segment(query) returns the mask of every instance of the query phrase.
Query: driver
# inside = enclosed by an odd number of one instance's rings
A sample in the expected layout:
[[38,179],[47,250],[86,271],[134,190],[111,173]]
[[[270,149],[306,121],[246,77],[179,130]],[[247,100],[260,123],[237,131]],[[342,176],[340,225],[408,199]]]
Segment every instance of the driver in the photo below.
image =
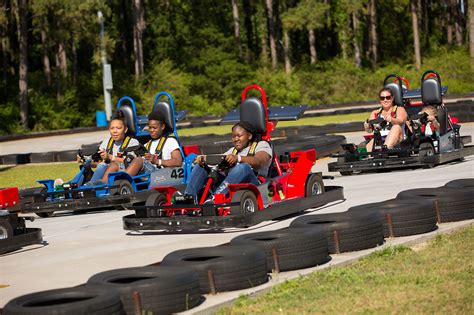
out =
[[[249,183],[259,185],[260,183],[257,176],[267,177],[273,154],[273,150],[267,141],[259,141],[255,133],[251,124],[242,121],[235,124],[232,128],[232,141],[234,146],[224,153],[225,159],[231,168],[226,177],[222,174],[221,182],[214,193],[228,194],[228,184]],[[192,170],[190,180],[184,193],[185,197],[191,196],[196,204],[199,190],[203,187],[207,179],[208,175],[204,168],[195,166]],[[201,165],[205,162],[206,156],[198,156],[195,162]],[[205,201],[211,201],[211,199]]]
[[[380,118],[383,118],[387,123],[380,132],[385,146],[389,149],[391,149],[402,141],[405,136],[405,126],[407,119],[407,112],[403,107],[394,105],[394,103],[392,90],[388,88],[382,88],[379,92],[379,96],[381,107],[378,109],[371,112],[369,120]],[[367,132],[374,132],[371,126],[366,120],[364,123],[364,130]],[[371,139],[367,145],[367,152],[372,152],[374,145],[374,139]]]

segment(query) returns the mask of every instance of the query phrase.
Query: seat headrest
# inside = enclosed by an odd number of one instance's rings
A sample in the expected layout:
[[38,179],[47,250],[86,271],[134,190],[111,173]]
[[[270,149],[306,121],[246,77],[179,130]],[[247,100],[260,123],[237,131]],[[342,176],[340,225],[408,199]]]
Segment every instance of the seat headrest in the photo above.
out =
[[442,98],[440,86],[439,81],[433,78],[430,78],[423,81],[421,90],[422,102],[426,104],[441,104],[442,102]]
[[156,112],[154,111],[160,112],[164,115],[165,119],[166,129],[170,131],[174,130],[174,127],[175,123],[173,120],[173,115],[171,106],[166,102],[157,102],[154,106],[152,112]]
[[255,97],[251,97],[244,100],[240,107],[240,121],[244,121],[250,123],[254,128],[256,132],[261,134],[266,132],[266,116],[265,109],[260,99]]
[[128,128],[128,132],[132,134],[135,134],[136,132],[136,123],[132,106],[131,106],[128,104],[122,104],[119,109],[122,111],[126,120]]
[[398,106],[403,106],[403,92],[401,89],[399,84],[394,82],[393,82],[386,85],[385,84],[385,88],[389,88],[392,91],[394,100],[394,104]]

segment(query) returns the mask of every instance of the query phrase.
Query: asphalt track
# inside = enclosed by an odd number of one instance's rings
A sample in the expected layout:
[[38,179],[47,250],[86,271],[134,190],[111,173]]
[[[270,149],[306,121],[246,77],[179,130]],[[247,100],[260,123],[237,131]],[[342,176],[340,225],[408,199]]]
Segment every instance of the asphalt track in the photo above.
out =
[[[142,266],[159,262],[167,254],[175,250],[194,247],[213,246],[225,243],[238,235],[251,232],[272,230],[287,227],[293,219],[265,222],[247,229],[234,229],[219,233],[185,234],[170,234],[153,232],[145,233],[127,232],[122,229],[122,217],[133,212],[128,210],[80,214],[63,213],[47,219],[38,218],[33,222],[27,222],[28,227],[42,227],[45,244],[28,246],[20,250],[0,257],[0,309],[12,298],[29,293],[45,290],[80,285],[96,273],[111,269]],[[335,175],[334,180],[325,180],[325,184],[343,186],[346,200],[342,202],[337,202],[312,211],[314,213],[344,212],[351,206],[380,201],[395,197],[398,192],[408,189],[440,186],[453,179],[474,177],[474,156],[469,156],[462,162],[456,162],[438,166],[433,169],[421,169],[382,173],[366,174],[344,177],[336,173],[327,173],[327,165],[332,159],[318,160],[314,167],[315,171],[323,171],[324,175]],[[204,304],[190,312],[209,312],[208,308],[236,297],[242,292],[228,292],[207,298]],[[349,262],[371,251],[363,251],[334,255],[332,264]],[[420,241],[437,232],[395,239],[399,243]],[[472,224],[473,220],[457,223],[443,224],[439,231],[445,231],[467,224]],[[474,123],[463,124],[460,134],[474,136]],[[345,134],[348,142],[360,143],[362,132]],[[288,275],[296,276],[309,270],[281,273],[276,279],[286,279]],[[259,287],[243,291],[250,293],[259,291]],[[267,288],[268,284],[260,287]]]

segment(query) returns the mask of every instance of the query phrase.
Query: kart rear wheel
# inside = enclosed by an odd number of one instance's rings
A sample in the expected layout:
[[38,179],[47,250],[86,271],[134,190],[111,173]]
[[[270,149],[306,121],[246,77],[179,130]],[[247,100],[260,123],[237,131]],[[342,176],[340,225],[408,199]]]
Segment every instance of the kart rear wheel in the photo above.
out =
[[[167,201],[167,197],[163,194],[156,191],[153,191],[147,198],[145,204],[145,206],[154,207],[162,205],[166,203]],[[151,208],[149,209],[137,209],[136,212],[136,217],[140,217],[144,218],[149,217],[157,217],[161,216],[161,209]]]
[[[52,217],[54,213],[54,211],[50,211],[46,212],[35,212],[35,214],[42,218],[45,218]],[[41,203],[46,202],[46,197],[44,196],[33,196],[33,203]],[[42,194],[47,192],[47,188],[46,187],[42,187],[35,191],[35,193],[37,193]]]
[[258,209],[257,199],[254,193],[248,190],[241,190],[236,192],[235,192],[232,198],[231,202],[237,202],[240,204],[236,206],[232,206],[229,213],[233,215],[255,213]]
[[13,236],[13,228],[9,221],[5,219],[0,218],[0,240],[3,239],[7,239]]
[[113,186],[116,186],[112,188],[110,188],[110,194],[113,195],[128,195],[134,193],[133,188],[131,184],[128,180],[122,179],[114,182]]
[[311,174],[306,183],[305,192],[305,197],[307,197],[316,195],[321,194],[325,192],[325,187],[323,181],[321,177],[315,174]]
[[[435,155],[435,151],[433,145],[429,142],[423,142],[425,143],[421,143],[419,149],[419,157],[424,157],[433,156]],[[436,165],[432,163],[431,163],[424,166],[426,168],[432,168]]]

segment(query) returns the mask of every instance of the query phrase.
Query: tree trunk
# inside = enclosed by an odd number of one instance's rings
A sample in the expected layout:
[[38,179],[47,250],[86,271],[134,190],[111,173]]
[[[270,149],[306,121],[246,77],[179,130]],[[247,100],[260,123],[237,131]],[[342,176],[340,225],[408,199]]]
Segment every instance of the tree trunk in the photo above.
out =
[[46,81],[47,87],[51,86],[51,70],[50,61],[48,53],[48,42],[47,33],[45,27],[45,25],[43,25],[40,31],[41,35],[42,47],[42,55],[43,69]]
[[20,109],[20,113],[21,123],[24,128],[28,128],[28,59],[28,0],[18,0],[18,7],[19,35],[19,87]]
[[370,0],[369,7],[369,17],[370,31],[369,40],[370,46],[369,50],[370,54],[370,59],[372,68],[375,68],[378,61],[378,52],[377,45],[378,47],[377,25],[377,20],[376,1],[374,0]]
[[361,56],[358,38],[358,19],[357,12],[353,11],[355,12],[352,12],[353,35],[354,58],[354,60],[357,68],[361,68]]
[[236,44],[239,54],[239,58],[242,59],[242,49],[241,45],[240,28],[240,22],[239,11],[238,7],[237,0],[231,0],[232,6],[232,11],[234,28],[234,32]]
[[411,0],[411,4],[410,2],[411,8],[412,17],[413,39],[414,45],[415,63],[416,69],[419,70],[421,69],[421,60],[420,47],[420,43],[418,31],[418,13],[416,0]]
[[244,20],[247,42],[247,60],[249,63],[253,62],[254,58],[255,53],[256,55],[254,44],[254,36],[253,29],[252,16],[253,16],[252,12],[252,8],[250,3],[249,0],[243,0]]
[[469,34],[469,48],[470,52],[471,70],[474,74],[474,1],[470,0],[468,3],[468,14],[469,24],[468,28]]
[[135,75],[136,79],[140,78],[144,72],[143,47],[142,38],[143,40],[143,33],[145,29],[145,19],[144,8],[142,0],[133,0],[132,6],[133,22],[133,38],[134,44],[135,66]]
[[65,46],[63,41],[60,41],[58,44],[57,50],[59,65],[61,72],[62,77],[65,78],[67,77],[68,72],[67,59]]
[[273,0],[265,0],[267,15],[268,30],[269,34],[270,44],[270,49],[272,65],[272,69],[277,69],[277,52],[275,34],[275,27],[273,9]]
[[55,68],[56,94],[56,98],[59,100],[61,97],[61,84],[60,59],[59,55],[56,51],[55,58]]
[[290,40],[287,29],[284,29],[283,33],[284,43],[284,53],[285,69],[285,73],[289,75],[292,71],[291,67],[290,52]]
[[317,61],[316,39],[315,31],[314,29],[310,29],[309,31],[308,29],[308,35],[310,54],[310,62],[311,64],[315,64]]
[[128,25],[127,14],[127,9],[126,0],[121,0],[120,3],[120,21],[121,19],[120,28],[120,33],[121,45],[120,45],[122,52],[124,65],[125,65],[128,70],[129,62],[129,54],[130,54],[128,42],[127,31]]
[[74,86],[76,84],[77,76],[77,51],[75,41],[76,40],[74,35],[72,35],[71,38],[71,43],[72,61],[72,82]]
[[453,9],[452,0],[450,0],[448,3],[447,10],[447,14],[446,18],[447,22],[446,26],[447,36],[447,43],[450,47],[452,45],[453,41],[453,36],[452,38],[453,32],[452,24],[453,18]]
[[454,29],[455,33],[456,43],[457,46],[461,46],[463,42],[463,27],[462,14],[461,16],[459,5],[456,0],[454,0],[454,4],[453,9],[455,25]]

